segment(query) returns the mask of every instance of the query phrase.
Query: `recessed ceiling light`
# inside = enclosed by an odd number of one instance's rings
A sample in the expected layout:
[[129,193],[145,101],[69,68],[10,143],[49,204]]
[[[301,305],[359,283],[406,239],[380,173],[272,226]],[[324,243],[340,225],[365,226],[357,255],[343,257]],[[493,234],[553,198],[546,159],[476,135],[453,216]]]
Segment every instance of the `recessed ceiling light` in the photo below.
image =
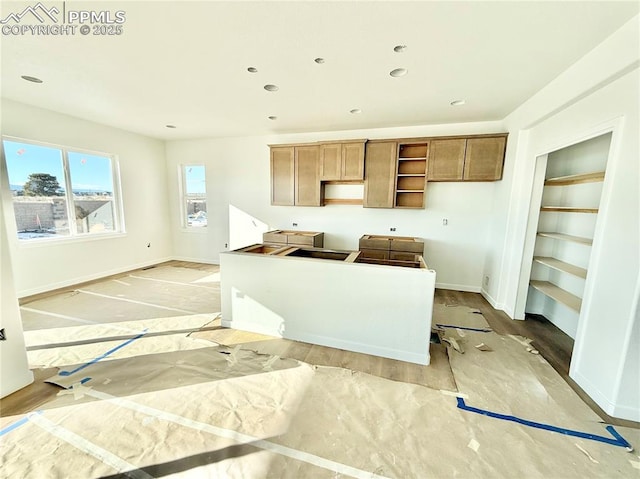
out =
[[21,78],[27,81],[35,83],[43,83],[43,80],[40,79],[36,77],[26,75],[22,75]]
[[359,114],[363,111],[361,109],[357,108],[353,109],[351,109],[350,112],[352,114]]
[[400,77],[405,76],[408,72],[408,70],[404,68],[399,68],[395,69],[390,72],[390,76],[395,77]]
[[398,45],[394,47],[394,51],[400,53],[406,51],[407,47],[406,45]]
[[269,116],[268,119],[271,120],[277,120],[277,116]]
[[464,100],[455,100],[450,103],[451,106],[460,106],[465,104],[467,102]]
[[315,62],[318,64],[322,64],[325,63],[325,59],[321,57],[317,57],[319,58],[315,58],[314,61]]
[[166,128],[172,129],[176,129],[177,127],[177,126],[169,124],[168,125],[167,123]]
[[251,73],[256,73],[258,72],[257,68],[253,67],[249,67],[248,66],[247,71]]
[[276,85],[268,84],[266,85],[264,85],[264,89],[268,91],[273,92],[278,91],[279,89]]

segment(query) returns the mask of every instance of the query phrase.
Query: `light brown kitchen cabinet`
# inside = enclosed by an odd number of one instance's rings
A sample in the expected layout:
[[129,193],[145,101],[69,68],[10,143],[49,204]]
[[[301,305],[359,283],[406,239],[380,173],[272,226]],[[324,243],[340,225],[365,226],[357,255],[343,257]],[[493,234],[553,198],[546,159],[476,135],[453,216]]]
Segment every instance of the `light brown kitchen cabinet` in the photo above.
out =
[[321,206],[322,202],[319,170],[319,145],[314,145],[283,146],[272,146],[270,151],[271,165],[271,205],[306,206]]
[[300,206],[321,206],[322,204],[319,165],[319,146],[314,145],[312,146],[305,146],[295,147],[295,205]]
[[292,145],[282,147],[271,147],[270,151],[271,167],[271,205],[294,205],[295,161],[295,149]]
[[365,182],[363,206],[373,208],[392,208],[394,204],[396,173],[397,151],[397,141],[390,141],[374,142],[370,141],[366,143],[365,156]]
[[506,135],[487,136],[462,138],[434,139],[430,141],[428,176],[428,181],[495,181],[501,179],[506,145]]
[[463,177],[466,145],[467,140],[464,138],[456,138],[454,139],[431,140],[430,145],[428,169],[427,177],[429,181],[461,181]]
[[[324,206],[324,193],[326,185],[364,183],[364,194],[362,206],[372,208],[408,208],[421,209],[425,207],[426,188],[429,181],[450,181],[463,182],[500,180],[502,176],[507,136],[506,132],[480,135],[368,140],[323,141],[311,143],[282,145],[271,145],[271,205]],[[332,204],[360,204],[360,198],[337,199],[332,197],[326,201]]]
[[358,141],[320,144],[320,156],[321,180],[326,181],[334,181],[345,180],[347,181],[364,179],[364,140]]
[[506,135],[501,136],[476,138],[468,138],[466,141],[466,148],[463,177],[463,181],[494,181],[502,179],[502,174],[506,144]]

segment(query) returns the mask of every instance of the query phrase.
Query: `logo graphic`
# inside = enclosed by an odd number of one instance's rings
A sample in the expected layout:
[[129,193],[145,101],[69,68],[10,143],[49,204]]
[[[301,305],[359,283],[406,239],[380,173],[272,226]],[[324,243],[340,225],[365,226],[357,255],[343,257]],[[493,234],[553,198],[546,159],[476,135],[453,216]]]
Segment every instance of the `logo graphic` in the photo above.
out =
[[58,2],[61,8],[54,6],[48,9],[40,0],[34,5],[28,6],[21,11],[8,14],[5,19],[0,19],[0,30],[3,36],[51,36],[76,35],[109,36],[122,35],[124,31],[124,24],[126,20],[126,12],[122,10],[66,10],[66,1]]
[[0,24],[7,24],[11,20],[19,24],[23,17],[29,13],[31,13],[40,23],[44,23],[45,19],[38,12],[42,13],[51,19],[54,23],[58,22],[56,15],[61,12],[55,7],[48,9],[39,1],[35,6],[29,6],[20,13],[12,13],[8,15],[4,20],[0,20]]

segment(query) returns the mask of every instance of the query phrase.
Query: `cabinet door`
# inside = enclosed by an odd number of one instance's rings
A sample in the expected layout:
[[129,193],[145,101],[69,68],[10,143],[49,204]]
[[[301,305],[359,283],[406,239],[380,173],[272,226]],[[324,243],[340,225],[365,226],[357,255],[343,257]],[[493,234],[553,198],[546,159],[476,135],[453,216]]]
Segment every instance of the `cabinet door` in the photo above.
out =
[[295,176],[294,161],[294,147],[272,147],[270,152],[271,166],[271,205],[294,205],[294,180]]
[[429,181],[462,181],[465,157],[466,139],[456,139],[432,140],[430,144],[427,173]]
[[474,138],[467,139],[467,143],[465,159],[463,179],[466,181],[493,181],[501,179],[505,152],[506,141],[506,137],[502,136],[498,137]]
[[346,143],[342,144],[342,160],[341,179],[346,180],[362,180],[364,177],[364,142],[358,142],[356,143]]
[[321,197],[320,168],[319,164],[320,150],[319,146],[303,146],[299,147],[295,147],[295,205],[302,206],[321,206]]
[[365,186],[363,207],[385,208],[392,208],[394,201],[396,169],[397,147],[397,142],[393,142],[367,143],[365,157]]
[[320,156],[321,178],[323,180],[341,180],[342,160],[342,144],[338,143],[320,145]]

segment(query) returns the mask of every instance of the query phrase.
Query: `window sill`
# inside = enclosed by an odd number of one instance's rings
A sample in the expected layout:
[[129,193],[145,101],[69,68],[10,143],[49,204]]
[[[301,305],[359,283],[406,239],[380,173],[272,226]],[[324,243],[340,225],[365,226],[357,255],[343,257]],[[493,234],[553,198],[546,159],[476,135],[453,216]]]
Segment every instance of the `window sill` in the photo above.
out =
[[17,241],[19,248],[26,248],[54,246],[95,241],[124,238],[128,235],[123,232],[119,233],[97,234],[79,236],[55,238],[45,238],[27,239],[23,240],[17,239]]
[[207,234],[208,227],[181,227],[181,232],[185,233],[194,234]]

